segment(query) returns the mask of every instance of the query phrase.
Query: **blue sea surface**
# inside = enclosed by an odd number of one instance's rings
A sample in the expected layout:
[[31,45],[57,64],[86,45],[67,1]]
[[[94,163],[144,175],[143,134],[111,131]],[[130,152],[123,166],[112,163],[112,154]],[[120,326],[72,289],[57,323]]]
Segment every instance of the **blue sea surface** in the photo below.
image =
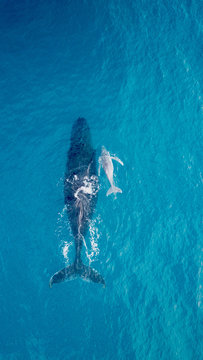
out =
[[[0,288],[0,360],[199,360],[203,359],[203,284],[202,183],[203,47],[203,3],[198,0],[59,0],[0,0],[0,126],[0,172],[0,219],[1,237],[0,260],[1,275]],[[124,167],[114,161],[114,183],[123,190],[122,194],[106,196],[110,185],[104,171],[101,172],[98,200],[82,254],[83,263],[92,265],[105,279],[106,287],[78,279],[49,287],[49,279],[57,271],[74,261],[74,243],[64,203],[63,184],[72,125],[79,116],[85,117],[90,127],[93,145],[99,158],[103,144],[111,154],[124,161]]]

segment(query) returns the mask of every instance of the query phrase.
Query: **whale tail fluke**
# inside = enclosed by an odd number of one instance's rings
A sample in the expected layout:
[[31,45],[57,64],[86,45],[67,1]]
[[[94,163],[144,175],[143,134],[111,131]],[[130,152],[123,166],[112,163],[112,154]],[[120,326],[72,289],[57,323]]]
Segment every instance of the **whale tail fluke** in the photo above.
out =
[[103,284],[103,286],[105,286],[105,282],[101,275],[95,270],[89,266],[84,265],[81,261],[79,264],[75,263],[59,271],[52,276],[49,282],[50,289],[54,283],[59,283],[64,281],[73,280],[77,278],[77,277],[81,277],[83,280],[90,281],[97,283]]
[[80,267],[78,271],[77,269],[77,273],[83,280],[90,281],[97,283],[103,284],[105,287],[105,282],[102,276],[94,269],[89,266],[82,264],[81,269]]
[[122,193],[122,190],[120,188],[116,187],[114,185],[110,187],[106,194],[106,196],[108,196],[113,193],[115,194],[118,193]]

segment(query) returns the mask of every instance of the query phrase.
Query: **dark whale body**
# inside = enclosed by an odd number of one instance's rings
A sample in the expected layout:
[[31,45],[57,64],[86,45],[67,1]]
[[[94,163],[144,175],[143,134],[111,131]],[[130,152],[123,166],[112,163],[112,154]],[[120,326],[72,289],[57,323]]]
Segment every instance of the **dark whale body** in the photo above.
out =
[[59,271],[52,276],[49,283],[51,288],[53,283],[58,283],[67,280],[71,280],[80,277],[84,279],[105,285],[105,282],[101,275],[92,268],[83,264],[81,258],[81,252],[84,238],[87,232],[89,226],[89,222],[92,217],[96,204],[97,200],[98,184],[98,180],[96,168],[96,151],[92,148],[90,130],[85,119],[80,118],[73,124],[72,131],[70,148],[68,152],[68,157],[65,176],[64,187],[64,197],[73,236],[75,240],[75,260],[73,264]]

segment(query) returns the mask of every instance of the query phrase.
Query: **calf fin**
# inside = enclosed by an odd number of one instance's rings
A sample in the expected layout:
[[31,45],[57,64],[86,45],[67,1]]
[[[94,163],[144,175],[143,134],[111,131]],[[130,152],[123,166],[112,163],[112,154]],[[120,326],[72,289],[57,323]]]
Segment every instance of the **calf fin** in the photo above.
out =
[[118,162],[123,166],[124,166],[123,162],[117,157],[113,156],[111,156],[111,160],[112,159]]

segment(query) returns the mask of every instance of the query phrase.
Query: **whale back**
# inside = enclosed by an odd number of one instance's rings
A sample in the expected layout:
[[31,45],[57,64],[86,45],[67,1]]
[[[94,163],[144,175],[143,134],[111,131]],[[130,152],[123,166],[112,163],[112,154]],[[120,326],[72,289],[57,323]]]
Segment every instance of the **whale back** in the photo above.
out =
[[[69,175],[71,173],[76,169],[81,169],[81,170],[85,167],[87,168],[93,159],[94,157],[95,152],[92,146],[90,130],[86,120],[83,118],[78,118],[73,125],[71,135],[70,143],[70,147],[68,153],[67,166],[66,171]],[[95,173],[96,171],[96,161],[95,163]]]
[[[70,145],[68,155],[64,185],[64,198],[73,235],[77,240],[78,236],[78,233],[85,235],[89,226],[89,221],[92,217],[97,200],[98,184],[98,178],[96,172],[96,153],[92,146],[91,139],[90,130],[86,120],[83,118],[79,118],[73,125],[71,134]],[[92,190],[88,194],[88,187]]]

